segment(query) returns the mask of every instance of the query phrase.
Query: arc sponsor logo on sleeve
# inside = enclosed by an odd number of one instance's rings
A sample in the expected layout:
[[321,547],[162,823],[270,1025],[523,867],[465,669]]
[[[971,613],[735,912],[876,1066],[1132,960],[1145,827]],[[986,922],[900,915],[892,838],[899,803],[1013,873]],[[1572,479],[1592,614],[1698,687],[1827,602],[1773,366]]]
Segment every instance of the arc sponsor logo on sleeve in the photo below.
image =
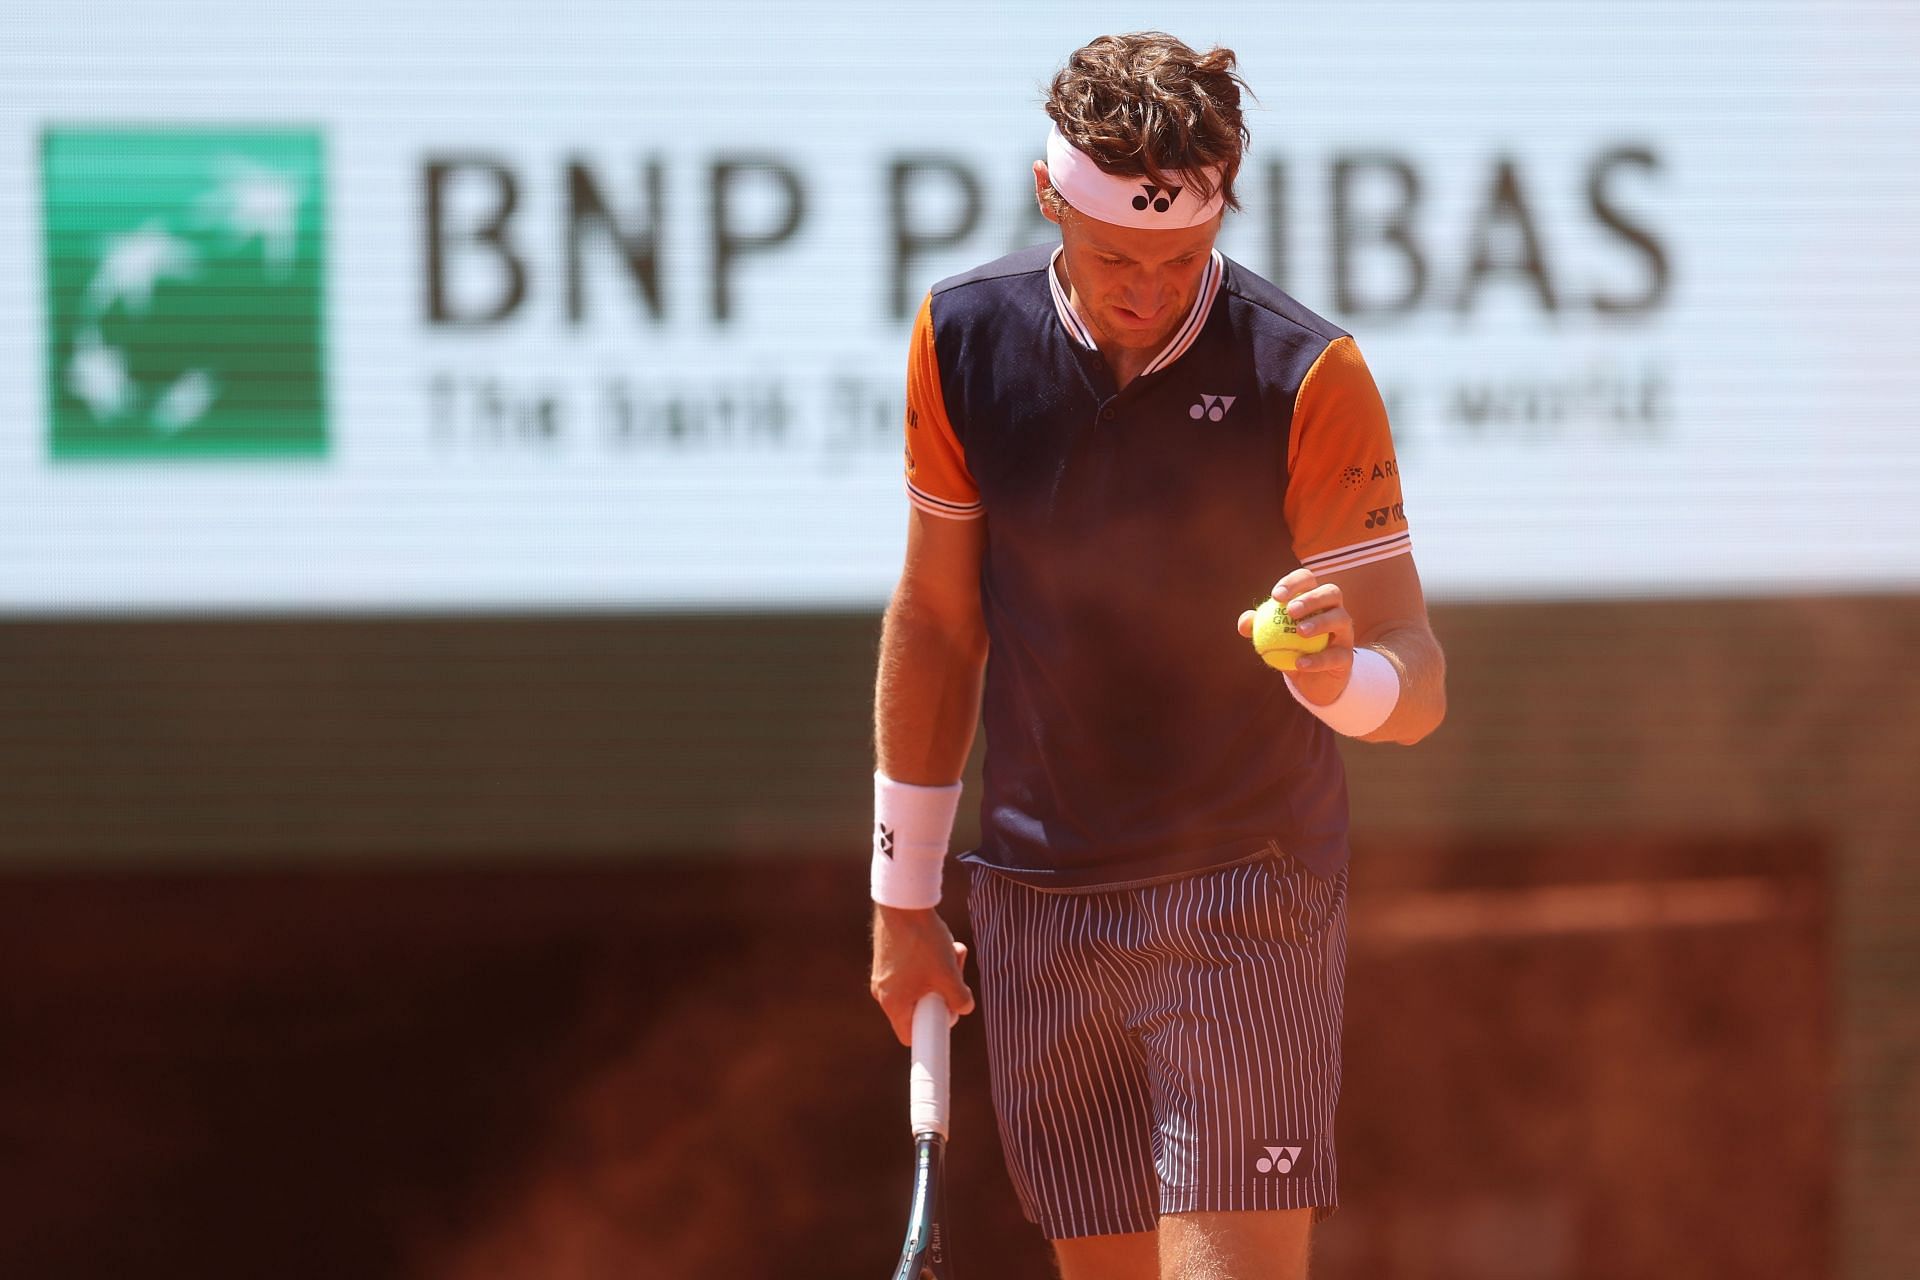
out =
[[1369,466],[1353,465],[1344,468],[1340,477],[1341,486],[1350,490],[1357,490],[1365,485],[1383,480],[1396,478],[1398,474],[1396,461],[1391,458],[1373,463]]

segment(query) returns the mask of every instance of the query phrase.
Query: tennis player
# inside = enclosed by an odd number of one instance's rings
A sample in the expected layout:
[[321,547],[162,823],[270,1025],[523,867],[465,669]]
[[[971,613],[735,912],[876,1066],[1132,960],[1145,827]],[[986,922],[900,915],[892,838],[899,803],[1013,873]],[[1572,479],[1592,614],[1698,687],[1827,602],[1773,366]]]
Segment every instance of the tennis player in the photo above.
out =
[[[904,1044],[916,999],[935,989],[961,1014],[973,1008],[961,949],[934,908],[976,722],[987,736],[978,848],[965,852],[998,1126],[1015,1189],[1069,1279],[1304,1277],[1311,1227],[1337,1204],[1334,1138],[1345,954],[1349,806],[1336,736],[1414,744],[1444,718],[1444,658],[1427,622],[1384,405],[1352,336],[1214,249],[1246,144],[1234,54],[1152,32],[1099,38],[1074,53],[1050,86],[1045,160],[1034,165],[1036,199],[1061,238],[934,285],[915,321],[908,362],[905,471],[910,510],[905,566],[885,617],[877,681],[872,991]],[[1266,667],[1248,642],[1252,607],[1269,593],[1329,646],[1286,675]]]

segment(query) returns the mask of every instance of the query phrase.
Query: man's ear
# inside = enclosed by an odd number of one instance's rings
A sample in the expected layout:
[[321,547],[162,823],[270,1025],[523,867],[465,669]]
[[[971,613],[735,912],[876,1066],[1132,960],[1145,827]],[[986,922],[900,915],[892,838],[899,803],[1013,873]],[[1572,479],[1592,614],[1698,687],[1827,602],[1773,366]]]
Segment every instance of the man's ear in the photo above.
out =
[[1047,196],[1051,190],[1050,175],[1045,162],[1036,160],[1033,165],[1036,199],[1043,215],[1048,221],[1058,224],[1062,221]]

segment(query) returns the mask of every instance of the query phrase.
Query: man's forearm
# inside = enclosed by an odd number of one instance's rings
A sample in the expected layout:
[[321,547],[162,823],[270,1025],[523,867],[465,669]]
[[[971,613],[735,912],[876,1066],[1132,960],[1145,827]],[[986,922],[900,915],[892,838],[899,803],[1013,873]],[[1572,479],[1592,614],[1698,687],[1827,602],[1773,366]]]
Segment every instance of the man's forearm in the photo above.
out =
[[1362,736],[1363,741],[1412,745],[1431,733],[1444,720],[1446,709],[1444,653],[1430,630],[1424,627],[1404,626],[1385,631],[1365,642],[1383,654],[1399,674],[1401,689],[1393,710],[1378,728]]
[[957,624],[919,609],[897,596],[884,618],[875,695],[875,737],[878,768],[895,781],[936,786],[956,781],[963,772],[978,720],[987,645],[983,627]]
[[[882,773],[909,788],[889,788],[889,794],[914,787],[948,787],[961,777],[977,723],[986,645],[980,625],[935,611],[913,609],[907,588],[898,589],[883,621],[875,699],[877,762]],[[974,1000],[961,972],[961,951],[935,907],[887,907],[876,902],[873,913],[873,958],[869,989],[886,1013],[901,1044],[912,1044],[913,1007],[927,991],[939,992],[957,1014],[971,1011]],[[875,875],[900,873],[905,861],[931,855],[936,900],[948,835],[945,827],[927,820],[918,842],[910,829],[897,830],[898,845],[890,859],[874,855]],[[891,901],[876,888],[875,898]]]

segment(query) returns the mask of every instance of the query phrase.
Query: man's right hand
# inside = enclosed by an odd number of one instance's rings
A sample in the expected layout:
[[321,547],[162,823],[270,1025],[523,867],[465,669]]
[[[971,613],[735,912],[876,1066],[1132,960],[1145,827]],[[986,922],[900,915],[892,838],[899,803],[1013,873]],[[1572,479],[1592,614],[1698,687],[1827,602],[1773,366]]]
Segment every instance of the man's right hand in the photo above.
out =
[[965,945],[954,941],[947,926],[934,908],[906,909],[875,905],[873,951],[870,992],[883,1009],[901,1045],[911,1046],[913,1012],[920,998],[930,991],[941,994],[955,1016],[971,1012],[975,1002],[962,974],[966,953]]

